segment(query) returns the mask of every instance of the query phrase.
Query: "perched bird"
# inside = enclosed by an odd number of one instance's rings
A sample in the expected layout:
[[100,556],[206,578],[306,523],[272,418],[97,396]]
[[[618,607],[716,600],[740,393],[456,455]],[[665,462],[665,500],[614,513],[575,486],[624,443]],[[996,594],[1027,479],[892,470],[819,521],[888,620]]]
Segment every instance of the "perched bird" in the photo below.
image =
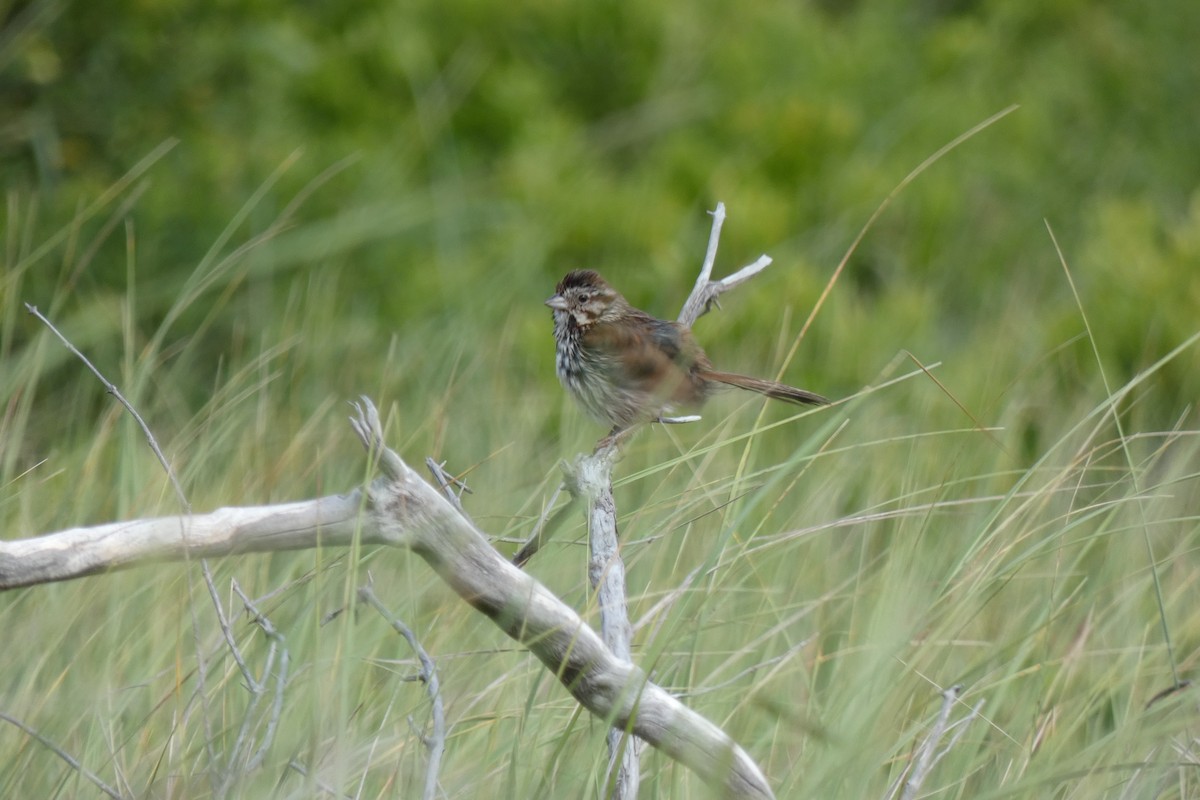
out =
[[721,383],[797,404],[822,405],[830,402],[820,395],[773,381],[713,369],[709,360],[687,327],[677,322],[660,320],[632,306],[594,270],[577,270],[566,274],[545,304],[553,309],[557,376],[568,393],[594,419],[613,426],[612,435],[639,422],[657,420],[681,407],[699,407]]

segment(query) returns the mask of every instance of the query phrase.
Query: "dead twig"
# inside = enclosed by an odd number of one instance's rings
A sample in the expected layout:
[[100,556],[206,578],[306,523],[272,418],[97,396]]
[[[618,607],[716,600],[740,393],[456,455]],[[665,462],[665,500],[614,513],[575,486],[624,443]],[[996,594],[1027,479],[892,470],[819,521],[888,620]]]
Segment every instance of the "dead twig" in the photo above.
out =
[[725,292],[749,280],[772,263],[772,259],[764,254],[750,264],[718,281],[711,281],[711,275],[715,260],[721,230],[726,215],[724,203],[718,202],[715,210],[712,212],[713,222],[706,254],[698,277],[691,293],[685,302],[677,319],[685,326],[692,327],[700,316],[708,312],[714,304],[719,306],[718,298]]
[[[455,508],[469,520],[471,519],[464,508],[461,495],[464,493],[469,494],[473,493],[466,483],[445,471],[445,460],[439,463],[431,457],[426,457],[425,463],[435,481],[443,493]],[[459,491],[454,491],[457,486]]]
[[[903,772],[888,792],[888,798],[893,797],[903,781],[901,800],[914,800],[928,776],[939,761],[946,756],[961,739],[970,723],[979,713],[984,701],[980,700],[966,716],[951,724],[950,717],[953,710],[964,690],[962,684],[956,684],[941,692],[942,703],[937,717],[932,727],[920,744],[907,772],[907,781]],[[938,751],[938,747],[946,733],[956,728],[958,729],[944,748]]]
[[[270,643],[263,669],[264,680],[254,682],[252,690],[256,698],[266,694],[266,676],[270,674],[276,657],[278,654],[278,670],[274,677],[275,683],[275,693],[266,729],[258,747],[244,767],[245,770],[256,769],[262,764],[273,741],[282,714],[284,691],[287,685],[290,662],[290,655],[285,638],[270,621],[245,594],[236,581],[232,581],[232,588],[241,600],[252,621],[260,627]],[[246,726],[250,709],[248,709],[242,726]],[[235,746],[234,754],[239,751]]]
[[124,796],[106,783],[57,744],[20,720],[0,710],[0,720],[3,720],[16,727],[54,753],[82,776],[114,800],[124,800]]
[[[421,666],[417,679],[424,683],[431,702],[432,732],[427,736],[417,730],[418,736],[430,752],[423,795],[424,800],[435,800],[441,761],[445,748],[446,726],[442,696],[435,663],[421,644],[412,630],[389,610],[380,600],[369,584],[359,588],[357,593],[360,601],[368,604],[389,621],[392,627],[406,640],[417,656]],[[409,723],[413,724],[410,716]]]
[[532,531],[512,559],[514,565],[523,568],[562,523],[573,509],[574,500],[556,511],[554,507],[562,491],[566,488],[566,484],[560,484],[553,493],[550,499],[545,505],[541,514]]

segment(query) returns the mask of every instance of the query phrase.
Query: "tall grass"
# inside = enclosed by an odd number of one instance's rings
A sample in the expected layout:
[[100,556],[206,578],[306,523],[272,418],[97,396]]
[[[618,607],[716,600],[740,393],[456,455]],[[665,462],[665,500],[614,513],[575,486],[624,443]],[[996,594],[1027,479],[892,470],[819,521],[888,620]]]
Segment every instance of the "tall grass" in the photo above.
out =
[[[1200,462],[1194,409],[1163,393],[1160,373],[1194,362],[1197,336],[1179,342],[1123,384],[1106,383],[1095,358],[1075,358],[1077,340],[1100,347],[1079,318],[1062,340],[1045,345],[1037,309],[1015,294],[989,322],[1005,339],[981,337],[926,374],[899,348],[862,377],[870,388],[832,409],[797,414],[731,393],[712,403],[702,424],[641,432],[619,466],[617,489],[639,663],[732,733],[764,767],[780,797],[885,797],[933,723],[944,687],[963,684],[959,716],[981,703],[980,713],[922,787],[938,797],[1187,797],[1196,794],[1190,691],[1150,700],[1192,673],[1200,631],[1195,582]],[[558,480],[556,459],[583,447],[598,432],[569,409],[553,382],[539,276],[509,273],[455,295],[462,305],[396,324],[391,337],[337,302],[345,276],[336,267],[286,267],[304,241],[351,250],[375,234],[345,219],[256,229],[237,216],[182,286],[160,286],[141,256],[136,224],[95,225],[137,186],[130,180],[40,243],[32,205],[10,202],[3,299],[3,514],[5,537],[29,536],[77,524],[178,511],[165,479],[132,423],[17,305],[26,298],[60,316],[55,322],[121,386],[154,428],[197,510],[345,491],[365,479],[362,457],[344,424],[343,400],[366,391],[390,408],[390,441],[412,460],[431,453],[468,477],[468,509],[503,549],[528,532]],[[451,728],[441,782],[448,797],[594,797],[603,789],[604,733],[531,658],[458,600],[411,554],[370,548],[228,558],[213,566],[228,608],[239,607],[227,587],[236,578],[285,636],[293,664],[277,736],[259,770],[227,764],[249,701],[193,565],[157,565],[0,595],[0,704],[128,796],[207,797],[227,769],[233,796],[311,797],[326,789],[365,797],[416,796],[423,781],[426,698],[408,649],[375,612],[353,606],[354,589],[369,579],[436,657]],[[96,787],[20,729],[0,725],[0,797],[94,797]],[[594,620],[578,521],[572,521],[528,568]],[[120,295],[72,295],[79,261],[115,229],[124,253],[127,291]],[[736,298],[697,329],[718,362],[751,370],[765,350],[721,335],[738,313]],[[693,776],[653,752],[644,759],[646,797],[707,797]],[[834,296],[822,324],[832,330],[819,358],[852,360],[862,312]],[[22,277],[54,254],[60,276],[50,297],[25,298]],[[234,630],[252,666],[261,665],[267,642],[242,618]],[[1079,303],[1094,329],[1106,318],[1082,293]],[[269,715],[258,709],[249,730],[261,739]],[[398,267],[397,292],[419,269]],[[1170,426],[1152,424],[1166,407],[1176,414]],[[782,312],[778,341],[795,331]],[[198,653],[204,656],[208,680],[199,686]]]

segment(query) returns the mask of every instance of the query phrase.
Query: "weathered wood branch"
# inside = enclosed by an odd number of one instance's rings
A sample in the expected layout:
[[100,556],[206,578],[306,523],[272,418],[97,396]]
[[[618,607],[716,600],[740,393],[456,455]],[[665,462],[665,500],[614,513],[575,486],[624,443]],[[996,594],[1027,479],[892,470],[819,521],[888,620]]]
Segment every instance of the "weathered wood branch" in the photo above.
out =
[[[612,486],[612,470],[623,436],[604,437],[592,454],[582,456],[566,467],[565,485],[574,496],[586,498],[589,536],[589,577],[596,592],[601,615],[601,634],[604,644],[619,657],[630,660],[632,649],[632,627],[628,618],[625,569],[618,542],[617,512]],[[725,214],[725,205],[719,202],[713,213],[713,222],[704,260],[692,291],[680,311],[679,322],[689,327],[715,303],[720,294],[748,280],[769,265],[773,259],[764,255],[753,263],[718,281],[710,280]],[[638,796],[640,744],[634,742],[625,747],[621,729],[613,728],[608,736],[611,778],[613,800],[633,800]],[[539,535],[518,553],[513,562],[522,566],[540,543]],[[660,420],[666,424],[699,421],[698,415]]]
[[[589,581],[596,593],[600,614],[600,635],[605,646],[619,659],[632,661],[632,628],[628,615],[625,566],[619,549],[615,502],[612,491],[611,475],[618,444],[615,439],[597,449],[595,453],[577,458],[574,464],[564,468],[567,474],[565,484],[574,496],[585,498],[589,540]],[[626,741],[625,729],[614,727],[609,730],[607,738],[609,765],[604,785],[613,787],[604,795],[613,800],[636,800],[639,792],[641,743],[636,740]]]
[[720,233],[726,215],[724,203],[718,202],[716,209],[712,212],[713,220],[709,241],[704,261],[692,291],[681,309],[678,321],[684,325],[690,327],[717,302],[721,294],[747,281],[772,263],[772,259],[764,254],[750,264],[718,281],[711,281],[711,275],[715,260]]
[[[273,506],[224,508],[202,515],[162,517],[71,529],[30,539],[0,541],[0,590],[71,579],[151,561],[168,561],[251,552],[264,552],[352,544],[364,503],[361,491],[348,494]],[[371,544],[402,544],[362,526],[362,541]]]
[[30,539],[0,542],[0,590],[58,581],[151,561],[342,545],[353,542],[408,547],[422,557],[456,593],[533,653],[583,706],[608,724],[633,733],[734,797],[769,798],[774,797],[761,771],[740,746],[721,729],[648,680],[644,672],[603,645],[598,635],[570,608],[543,585],[504,559],[443,495],[383,444],[381,427],[375,407],[365,399],[352,425],[379,464],[382,476],[364,490],[304,502],[252,508],[226,508],[204,515],[178,516],[73,529]]

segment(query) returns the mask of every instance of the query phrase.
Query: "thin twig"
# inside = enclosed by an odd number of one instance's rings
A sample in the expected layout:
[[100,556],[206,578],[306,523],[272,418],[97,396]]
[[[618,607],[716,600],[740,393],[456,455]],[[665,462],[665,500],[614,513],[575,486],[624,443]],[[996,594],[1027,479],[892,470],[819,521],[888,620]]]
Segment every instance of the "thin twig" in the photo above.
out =
[[428,736],[417,734],[429,751],[429,759],[423,795],[424,800],[435,800],[441,759],[445,748],[446,728],[442,696],[435,663],[420,643],[414,632],[388,609],[379,599],[369,584],[358,589],[358,599],[370,605],[385,618],[400,635],[404,637],[417,656],[421,664],[420,679],[425,685],[432,707],[432,733]]
[[719,244],[720,235],[726,215],[726,208],[723,202],[718,201],[715,210],[709,213],[713,219],[705,255],[693,290],[693,294],[700,292],[706,287],[710,280]]
[[542,546],[573,510],[574,500],[556,511],[553,510],[557,500],[566,485],[560,484],[556,488],[550,499],[545,505],[541,514],[531,533],[512,558],[512,562],[515,566],[522,567],[540,550]]
[[256,769],[263,763],[266,754],[273,742],[282,714],[284,691],[287,685],[290,661],[290,653],[284,636],[244,593],[236,581],[232,581],[232,587],[243,603],[245,609],[271,642],[264,667],[264,679],[260,684],[265,692],[265,677],[270,671],[277,651],[279,660],[278,672],[275,676],[276,690],[266,729],[258,747],[245,766],[246,770]]
[[88,769],[54,742],[20,720],[0,710],[0,718],[18,728],[50,750],[58,756],[83,777],[91,782],[107,795],[115,800],[124,800],[123,796]]
[[[269,620],[245,594],[235,579],[231,585],[252,620],[262,628],[269,641],[268,650],[263,667],[263,678],[258,681],[248,669],[242,672],[251,696],[244,711],[234,743],[227,757],[221,780],[215,793],[219,796],[227,795],[237,777],[261,766],[272,743],[282,714],[283,693],[287,682],[289,655],[285,640]],[[280,662],[279,671],[275,678],[276,684],[275,697],[262,739],[253,753],[241,764],[242,755],[247,749],[258,706],[267,691],[267,682],[278,655]]]
[[686,416],[666,417],[659,417],[652,421],[661,424],[668,425],[687,424],[700,421],[703,418],[699,415],[684,415]]
[[[247,663],[237,643],[232,630],[232,626],[227,618],[219,601],[214,602],[218,615],[218,621],[224,637],[238,667],[251,693],[257,695],[262,694],[264,690],[263,683],[257,679]],[[239,594],[242,594],[235,581],[231,582],[235,591]]]
[[[913,800],[933,768],[961,738],[970,722],[974,719],[982,705],[982,699],[968,715],[953,725],[949,723],[950,714],[964,691],[962,684],[956,684],[943,691],[941,707],[933,726],[921,743],[905,784],[900,800]],[[944,749],[938,752],[940,742],[947,732],[954,727],[960,727]]]
[[116,386],[110,381],[39,311],[37,307],[29,303],[24,303],[27,311],[45,324],[70,352],[80,359],[83,363],[100,381],[108,392],[133,416],[146,438],[150,447],[166,472],[175,492],[181,507],[185,514],[190,512],[190,505],[175,473],[149,427],[137,410],[122,394]]
[[965,734],[968,726],[979,714],[985,701],[981,698],[971,709],[968,715],[951,724],[950,729],[957,729],[954,734],[946,745],[933,759],[930,769],[936,766],[957,744]]
[[[426,457],[426,465],[439,488],[455,508],[469,520],[471,520],[463,505],[461,497],[462,493],[473,493],[466,483],[445,471],[445,461],[439,463],[431,457]],[[459,487],[459,491],[455,492],[455,486]]]
[[764,255],[733,273],[718,281],[711,281],[712,261],[715,257],[717,242],[725,215],[724,203],[718,203],[713,215],[714,219],[707,252],[699,275],[691,293],[681,308],[677,321],[688,327],[692,327],[698,318],[709,311],[723,293],[738,286],[756,275],[772,263],[771,257]]

